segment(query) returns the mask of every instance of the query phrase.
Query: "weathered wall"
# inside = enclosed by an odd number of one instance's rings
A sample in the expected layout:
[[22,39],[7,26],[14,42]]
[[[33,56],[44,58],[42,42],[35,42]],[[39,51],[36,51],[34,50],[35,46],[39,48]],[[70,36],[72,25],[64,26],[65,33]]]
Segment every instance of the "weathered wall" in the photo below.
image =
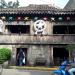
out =
[[[52,31],[53,27],[53,23],[49,22],[50,21],[45,21],[46,24],[45,35],[48,35],[53,33],[53,29]],[[31,26],[30,24],[31,28],[30,31],[32,36],[33,34],[34,36],[34,26],[33,26],[35,21],[31,21]]]
[[31,45],[28,51],[28,60],[32,66],[35,62],[36,58],[38,58],[40,55],[40,53],[45,60],[46,58],[47,63],[46,61],[46,65],[50,65],[51,60],[52,62],[51,58],[52,60],[51,51],[51,47],[47,45]]
[[[46,61],[46,66],[48,66],[52,64],[53,60],[53,47],[49,45],[10,45],[11,50],[12,52],[12,53],[11,57],[12,55],[11,59],[11,63],[9,64],[13,65],[11,66],[16,65],[16,56],[17,48],[27,48],[27,61],[28,65],[29,65],[33,66],[35,63],[36,58],[38,58],[41,53],[42,55],[42,56],[45,60],[46,58],[47,63]],[[5,46],[6,45],[2,45],[5,47],[9,47],[9,45]],[[2,47],[2,46],[1,45],[1,47]]]

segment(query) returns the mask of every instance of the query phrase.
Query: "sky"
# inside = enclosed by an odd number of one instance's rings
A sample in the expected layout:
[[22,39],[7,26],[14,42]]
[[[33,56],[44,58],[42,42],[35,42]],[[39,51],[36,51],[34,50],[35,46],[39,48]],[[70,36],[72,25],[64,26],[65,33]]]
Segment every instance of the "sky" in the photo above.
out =
[[[20,6],[28,6],[30,4],[39,4],[37,5],[42,4],[48,4],[56,6],[62,8],[64,8],[65,4],[66,5],[69,0],[19,0]],[[17,0],[5,0],[6,2],[10,1],[15,2]]]

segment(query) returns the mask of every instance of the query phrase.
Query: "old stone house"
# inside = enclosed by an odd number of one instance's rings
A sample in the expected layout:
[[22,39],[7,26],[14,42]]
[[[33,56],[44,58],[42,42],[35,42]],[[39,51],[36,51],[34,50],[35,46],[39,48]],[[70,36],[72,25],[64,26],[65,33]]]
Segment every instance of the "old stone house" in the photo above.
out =
[[46,5],[28,5],[30,6],[17,8],[12,9],[8,8],[10,9],[4,8],[5,9],[0,9],[0,48],[3,47],[7,47],[11,49],[12,53],[11,62],[10,60],[11,65],[17,65],[18,61],[17,60],[17,56],[21,48],[24,51],[25,55],[25,65],[32,66],[37,66],[41,65],[44,66],[59,65],[61,61],[66,60],[64,59],[69,59],[69,53],[65,48],[66,45],[70,44],[74,44],[75,42],[75,12],[74,10],[70,10],[60,9],[50,6]]

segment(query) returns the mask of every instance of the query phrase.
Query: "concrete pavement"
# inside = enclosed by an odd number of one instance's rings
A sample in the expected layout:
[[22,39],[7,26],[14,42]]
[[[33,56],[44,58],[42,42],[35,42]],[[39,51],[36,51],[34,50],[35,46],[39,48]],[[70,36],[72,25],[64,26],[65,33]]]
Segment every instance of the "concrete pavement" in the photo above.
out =
[[3,71],[1,75],[51,75],[51,71],[58,69],[57,68],[57,67],[50,68],[46,67],[34,67],[22,66],[23,67],[15,66],[10,66],[10,69],[3,69]]
[[51,75],[51,71],[45,71],[33,70],[26,70],[14,69],[3,69],[2,75]]

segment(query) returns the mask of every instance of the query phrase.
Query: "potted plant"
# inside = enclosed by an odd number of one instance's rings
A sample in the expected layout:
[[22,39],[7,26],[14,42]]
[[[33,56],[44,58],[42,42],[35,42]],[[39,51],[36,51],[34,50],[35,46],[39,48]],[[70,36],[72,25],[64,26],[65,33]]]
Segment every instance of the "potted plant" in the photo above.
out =
[[11,50],[7,48],[1,48],[0,51],[0,75],[1,75],[3,68],[4,65],[2,64],[5,62],[9,60],[10,60],[11,56]]

